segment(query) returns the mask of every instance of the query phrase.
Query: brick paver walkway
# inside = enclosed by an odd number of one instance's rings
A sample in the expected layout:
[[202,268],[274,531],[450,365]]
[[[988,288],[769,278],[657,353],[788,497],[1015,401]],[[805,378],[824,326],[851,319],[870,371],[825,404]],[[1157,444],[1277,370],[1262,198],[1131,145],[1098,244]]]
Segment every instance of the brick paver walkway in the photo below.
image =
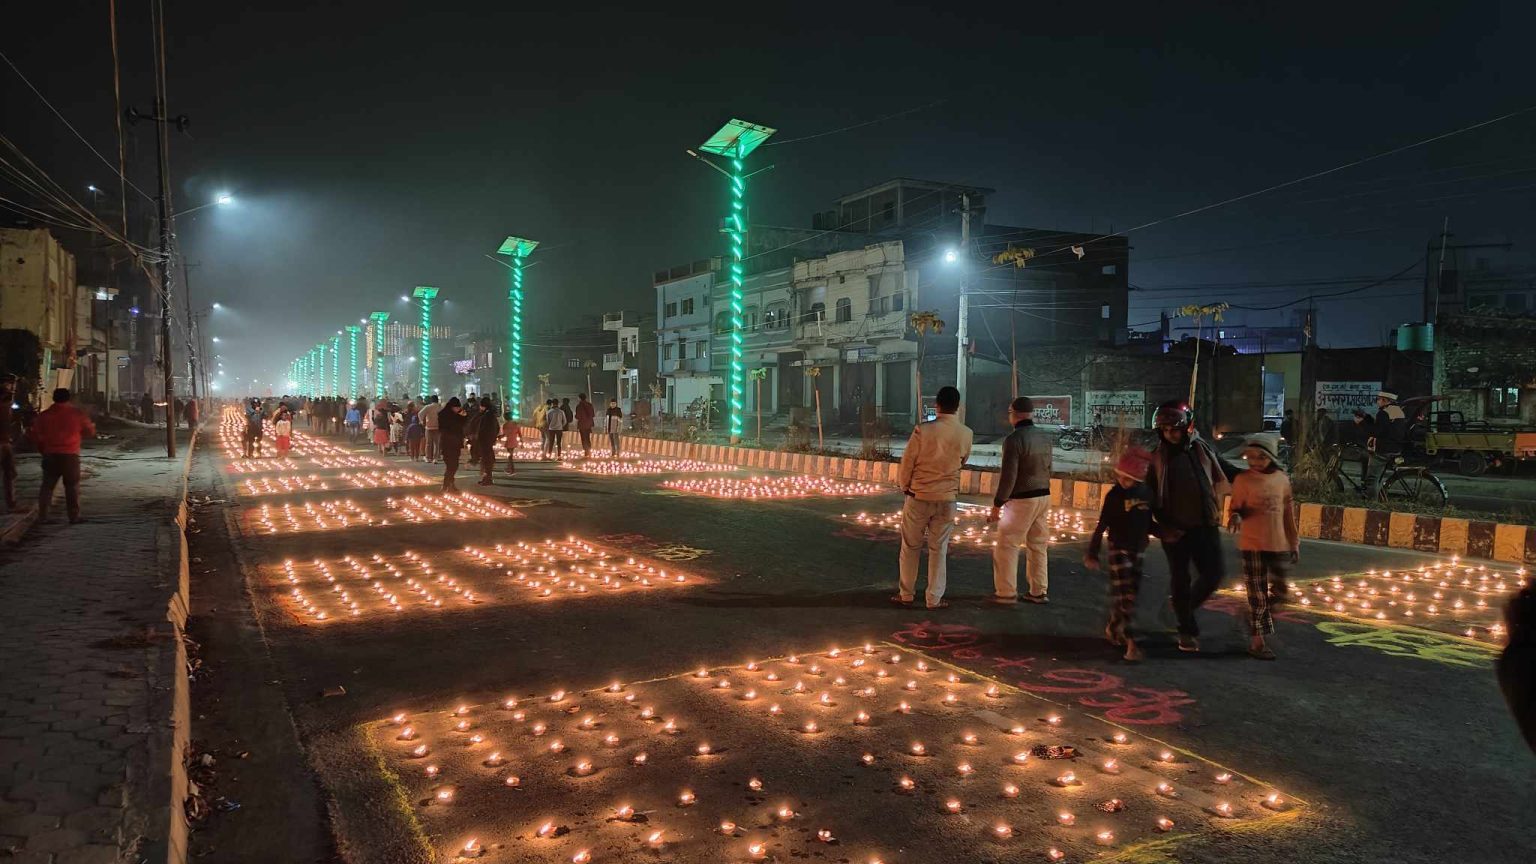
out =
[[[52,524],[35,526],[19,546],[0,555],[0,860],[41,864],[107,864],[155,853],[163,861],[168,821],[171,710],[177,639],[167,620],[167,602],[176,589],[176,572],[162,572],[168,560],[174,569],[181,553],[173,524],[184,459],[167,460],[151,434],[131,429],[118,440],[91,442],[84,456],[84,524],[65,525],[62,498],[56,502]],[[22,463],[20,495],[35,495],[38,467],[35,455]]]

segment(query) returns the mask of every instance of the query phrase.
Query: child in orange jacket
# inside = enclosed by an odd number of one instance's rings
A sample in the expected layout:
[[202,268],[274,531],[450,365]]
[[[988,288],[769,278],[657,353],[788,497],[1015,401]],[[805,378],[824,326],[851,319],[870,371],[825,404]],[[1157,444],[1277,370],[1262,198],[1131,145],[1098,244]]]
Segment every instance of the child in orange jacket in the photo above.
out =
[[1234,480],[1230,502],[1229,530],[1239,533],[1238,546],[1241,555],[1250,614],[1249,621],[1251,637],[1249,654],[1257,659],[1274,660],[1276,655],[1266,643],[1266,635],[1273,633],[1272,605],[1285,599],[1288,567],[1299,560],[1299,539],[1290,480],[1279,465],[1275,442],[1269,436],[1255,436],[1245,443],[1243,455],[1249,467]]

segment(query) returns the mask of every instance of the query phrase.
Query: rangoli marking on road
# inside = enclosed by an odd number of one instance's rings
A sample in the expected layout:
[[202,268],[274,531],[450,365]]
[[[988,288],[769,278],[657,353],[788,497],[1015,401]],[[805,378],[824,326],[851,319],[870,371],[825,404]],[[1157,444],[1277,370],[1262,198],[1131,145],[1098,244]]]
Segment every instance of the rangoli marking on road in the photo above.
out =
[[1065,698],[1085,707],[1101,711],[1106,719],[1121,724],[1142,726],[1179,724],[1187,718],[1181,709],[1196,704],[1196,700],[1186,692],[1128,685],[1122,677],[1098,670],[1049,666],[1030,656],[1013,656],[994,644],[990,637],[971,625],[923,621],[909,623],[890,637],[894,642],[909,648],[944,654],[951,661],[969,668],[983,667],[993,674],[1006,675],[1014,686],[1027,692]]
[[485,604],[503,604],[524,599],[540,602],[691,587],[708,581],[664,562],[626,554],[609,547],[574,538],[537,540],[484,546],[468,545],[430,558],[412,550],[396,555],[351,555],[336,559],[286,560],[273,570],[273,579],[284,606],[301,622],[312,624],[459,610]]
[[1456,667],[1473,668],[1487,668],[1492,666],[1497,650],[1491,646],[1414,628],[1350,621],[1323,621],[1316,624],[1317,629],[1324,634],[1330,644],[1343,647],[1353,646],[1370,648],[1392,656],[1408,657]]
[[[995,525],[987,522],[988,508],[974,505],[960,505],[956,510],[955,529],[950,538],[950,551],[962,554],[990,554],[995,544]],[[899,539],[903,515],[900,510],[880,513],[862,512],[841,514],[839,518],[847,526],[837,533],[853,539],[884,540]],[[1050,542],[1054,544],[1076,542],[1086,539],[1094,527],[1096,514],[1068,508],[1051,508],[1047,516],[1051,531]]]
[[708,497],[737,500],[775,500],[817,497],[850,497],[883,494],[891,490],[875,484],[810,475],[761,476],[666,480],[661,484],[663,488],[677,492]]
[[658,543],[646,535],[635,533],[618,533],[598,536],[597,540],[612,547],[638,554],[643,554],[655,558],[672,561],[683,561],[694,560],[712,554],[713,550],[695,547],[679,543]]
[[1267,784],[1096,718],[1056,710],[1046,700],[896,646],[882,644],[695,670],[659,680],[508,696],[496,703],[444,705],[438,710],[396,714],[367,725],[365,730],[414,805],[415,817],[443,860],[570,862],[636,861],[733,862],[822,858],[851,864],[988,860],[1009,857],[1071,862],[1131,855],[1170,836],[1193,836],[1224,826],[1254,825],[1293,818],[1305,805]]

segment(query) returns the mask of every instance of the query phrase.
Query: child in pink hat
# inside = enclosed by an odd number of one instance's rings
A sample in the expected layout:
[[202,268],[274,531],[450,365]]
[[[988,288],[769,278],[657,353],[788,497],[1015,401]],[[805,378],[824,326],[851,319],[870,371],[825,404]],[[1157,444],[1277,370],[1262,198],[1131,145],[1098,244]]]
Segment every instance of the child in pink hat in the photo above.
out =
[[1150,507],[1149,490],[1145,483],[1151,456],[1138,448],[1130,448],[1116,463],[1116,484],[1108,490],[1083,563],[1090,569],[1098,569],[1102,536],[1107,533],[1109,540],[1108,562],[1111,593],[1109,619],[1104,635],[1113,645],[1124,646],[1124,659],[1130,663],[1144,659],[1144,653],[1134,640],[1132,630],[1136,600],[1143,574],[1143,556],[1149,538],[1156,530]]

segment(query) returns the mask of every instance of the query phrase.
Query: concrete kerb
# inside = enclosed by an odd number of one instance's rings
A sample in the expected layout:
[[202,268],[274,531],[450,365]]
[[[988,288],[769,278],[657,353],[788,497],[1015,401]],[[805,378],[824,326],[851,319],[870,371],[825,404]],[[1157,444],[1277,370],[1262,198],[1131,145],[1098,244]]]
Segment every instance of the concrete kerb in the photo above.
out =
[[[1536,564],[1536,527],[1451,517],[1420,515],[1362,508],[1302,503],[1298,506],[1298,525],[1302,538],[1338,541],[1527,565]],[[866,460],[855,457],[825,457],[741,447],[708,445],[628,434],[623,436],[624,448],[643,453],[800,472],[826,473],[891,485],[896,481],[896,463],[883,460]],[[1096,510],[1110,485],[1060,475],[1051,479],[1051,505]],[[989,494],[996,489],[996,469],[968,468],[961,471],[961,490],[968,494]],[[538,437],[538,430],[526,426],[523,434]]]
[[[189,438],[179,480],[174,488],[174,518],[157,526],[157,572],[162,580],[156,587],[168,591],[165,620],[154,625],[153,643],[161,647],[153,653],[146,678],[150,690],[151,720],[148,745],[150,775],[146,779],[146,811],[140,815],[140,835],[148,839],[142,860],[184,864],[188,858],[188,825],[184,806],[192,788],[185,759],[191,739],[190,684],[184,634],[190,607],[190,563],[187,536],[189,475],[198,434],[195,430]],[[170,698],[168,717],[160,713],[167,693]]]

